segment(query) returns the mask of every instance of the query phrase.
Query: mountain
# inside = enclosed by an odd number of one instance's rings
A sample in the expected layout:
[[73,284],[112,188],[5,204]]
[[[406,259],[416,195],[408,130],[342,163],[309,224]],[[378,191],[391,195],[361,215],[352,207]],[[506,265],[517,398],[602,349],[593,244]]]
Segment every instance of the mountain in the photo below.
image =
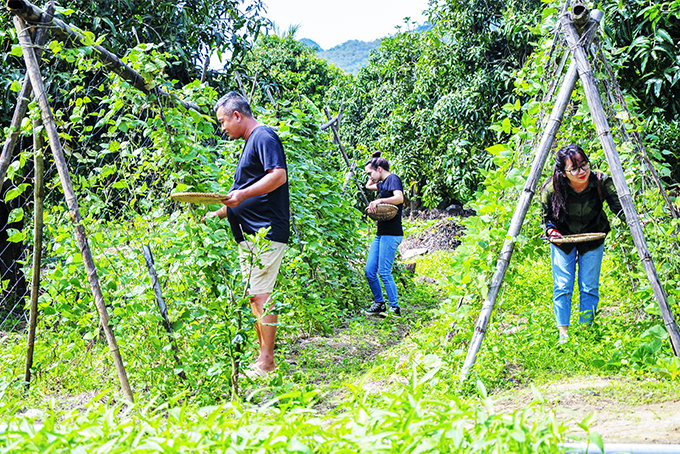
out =
[[355,40],[351,40],[325,51],[321,50],[316,52],[318,56],[325,59],[331,63],[347,72],[356,75],[360,68],[367,65],[370,51],[380,46],[380,39],[369,42]]
[[307,38],[303,38],[299,40],[299,41],[304,44],[315,49],[315,53],[316,52],[324,51],[323,50],[319,44],[312,40]]
[[[380,46],[380,39],[368,42],[357,40],[351,40],[327,50],[323,50],[317,43],[310,39],[302,37],[301,42],[315,49],[316,54],[343,70],[352,74],[357,75],[359,69],[367,65],[370,52]],[[413,31],[418,32],[423,32],[432,28],[432,24],[427,23],[420,25]]]

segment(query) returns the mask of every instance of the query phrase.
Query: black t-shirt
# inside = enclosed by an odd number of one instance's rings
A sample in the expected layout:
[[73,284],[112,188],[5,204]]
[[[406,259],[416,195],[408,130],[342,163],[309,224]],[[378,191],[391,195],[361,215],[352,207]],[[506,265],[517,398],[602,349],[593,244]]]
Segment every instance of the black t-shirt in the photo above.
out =
[[[403,236],[403,232],[401,219],[402,217],[403,203],[397,205],[398,211],[393,219],[386,221],[378,221],[377,226],[377,235]],[[393,196],[395,190],[403,191],[403,184],[399,177],[394,174],[390,174],[384,181],[377,183],[377,186],[379,198],[387,198]]]
[[[289,188],[288,181],[270,193],[248,198],[236,207],[228,207],[227,215],[235,240],[241,243],[244,239],[242,231],[248,234],[253,234],[262,228],[272,227],[265,238],[273,241],[287,244],[289,237]],[[266,175],[268,170],[280,168],[287,169],[286,159],[281,141],[274,131],[266,126],[258,126],[251,133],[246,142],[235,171],[233,184],[230,191],[247,188],[261,179]]]

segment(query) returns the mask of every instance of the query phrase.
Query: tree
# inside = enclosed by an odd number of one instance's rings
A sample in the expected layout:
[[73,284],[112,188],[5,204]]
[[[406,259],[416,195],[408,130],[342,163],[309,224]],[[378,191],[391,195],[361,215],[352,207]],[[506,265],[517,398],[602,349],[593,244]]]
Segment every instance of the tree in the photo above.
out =
[[295,39],[295,27],[280,35],[275,34],[263,35],[257,41],[255,46],[246,58],[243,64],[244,70],[252,82],[261,88],[253,93],[255,104],[262,105],[267,102],[266,89],[275,98],[298,102],[298,96],[303,96],[307,98],[318,108],[322,107],[328,89],[335,83],[339,81],[346,81],[350,78],[340,70],[317,56],[312,48]]
[[660,116],[667,120],[680,119],[680,35],[680,1],[652,2],[642,0],[630,0],[623,3],[609,0],[599,2],[599,7],[606,12],[605,27],[605,47],[614,66],[621,86],[640,100],[640,106],[643,114]]
[[75,25],[98,35],[105,35],[107,48],[120,55],[124,55],[129,48],[141,43],[163,44],[159,50],[175,57],[178,63],[169,68],[171,77],[185,83],[200,77],[201,66],[213,53],[228,57],[228,65],[243,58],[262,29],[271,23],[260,14],[264,13],[262,0],[230,0],[215,2],[200,0],[184,0],[180,2],[166,0],[156,1],[147,0],[137,1],[128,0],[106,1],[81,0],[69,2],[68,6],[75,11],[69,18]]
[[371,54],[368,66],[360,71],[354,85],[340,91],[348,106],[342,133],[355,147],[384,150],[391,157],[410,188],[409,196],[420,198],[428,206],[437,205],[440,201],[453,199],[470,200],[480,177],[479,169],[491,165],[485,149],[497,139],[495,133],[488,128],[497,112],[512,96],[513,88],[508,82],[512,71],[522,66],[532,50],[530,26],[539,20],[538,14],[526,14],[526,11],[541,11],[541,0],[507,0],[485,1],[472,0],[467,1],[451,1],[431,7],[429,21],[435,25],[431,30],[423,32],[404,32],[382,40],[379,48]]

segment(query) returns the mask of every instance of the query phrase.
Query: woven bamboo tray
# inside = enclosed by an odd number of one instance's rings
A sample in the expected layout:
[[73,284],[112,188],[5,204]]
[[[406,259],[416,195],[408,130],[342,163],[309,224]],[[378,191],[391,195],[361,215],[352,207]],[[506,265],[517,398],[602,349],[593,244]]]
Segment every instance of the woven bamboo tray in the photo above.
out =
[[561,238],[557,238],[551,237],[549,239],[551,243],[556,244],[578,243],[603,239],[606,237],[606,233],[599,232],[595,233],[587,233],[581,234],[567,235]]
[[228,195],[216,193],[209,193],[187,192],[178,192],[180,193],[175,193],[170,196],[172,200],[183,202],[187,202],[197,204],[215,204],[219,203],[223,200],[226,200],[230,198]]
[[389,204],[381,203],[377,205],[375,213],[367,213],[369,217],[373,220],[378,221],[385,221],[390,220],[396,216],[398,209],[395,205]]

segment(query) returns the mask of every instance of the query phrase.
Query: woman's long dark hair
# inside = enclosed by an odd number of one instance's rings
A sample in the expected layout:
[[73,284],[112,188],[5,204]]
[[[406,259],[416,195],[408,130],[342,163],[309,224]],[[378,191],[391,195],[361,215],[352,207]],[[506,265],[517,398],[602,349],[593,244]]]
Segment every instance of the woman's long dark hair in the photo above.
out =
[[552,204],[553,216],[559,221],[563,221],[566,215],[566,208],[567,188],[569,184],[567,177],[563,174],[566,172],[566,163],[568,159],[573,163],[578,160],[588,164],[589,161],[582,148],[576,144],[570,144],[560,149],[555,156],[555,164],[552,178],[554,191],[552,198]]
[[389,164],[386,159],[381,157],[381,152],[373,152],[372,156],[366,164],[366,166],[369,166],[376,171],[378,167],[382,167],[384,170],[389,172]]

